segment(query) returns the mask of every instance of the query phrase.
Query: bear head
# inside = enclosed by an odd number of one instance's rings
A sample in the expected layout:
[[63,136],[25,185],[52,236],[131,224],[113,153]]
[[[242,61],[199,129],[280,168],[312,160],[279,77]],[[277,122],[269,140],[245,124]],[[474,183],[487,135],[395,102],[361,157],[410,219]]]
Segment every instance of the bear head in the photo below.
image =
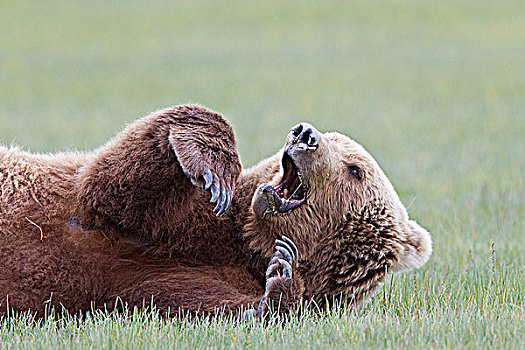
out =
[[[246,226],[251,248],[270,256],[273,251],[274,240],[283,235],[290,237],[296,244],[303,258],[312,257],[323,244],[330,252],[318,253],[316,259],[320,259],[327,254],[351,255],[335,263],[326,258],[327,263],[341,265],[340,270],[353,269],[345,264],[361,265],[364,274],[367,267],[382,268],[395,272],[420,267],[428,260],[432,250],[431,238],[428,232],[409,217],[394,188],[373,157],[360,145],[346,136],[334,132],[322,134],[308,123],[301,123],[291,130],[281,151],[280,170],[266,183],[259,186],[254,194],[251,205],[252,221]],[[334,267],[326,266],[327,271]],[[338,242],[330,245],[330,241]]]

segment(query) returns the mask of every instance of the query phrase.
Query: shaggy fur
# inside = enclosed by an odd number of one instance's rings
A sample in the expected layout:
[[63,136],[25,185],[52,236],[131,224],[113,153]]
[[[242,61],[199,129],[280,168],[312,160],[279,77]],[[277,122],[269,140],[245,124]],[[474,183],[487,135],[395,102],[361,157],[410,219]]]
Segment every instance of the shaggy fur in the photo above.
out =
[[[282,177],[281,152],[250,169],[242,171],[231,126],[218,114],[195,104],[162,110],[140,119],[94,153],[32,154],[13,148],[0,147],[0,316],[8,309],[42,312],[46,306],[63,307],[72,312],[98,307],[120,307],[119,300],[130,305],[150,305],[151,299],[162,312],[180,310],[211,312],[219,308],[235,310],[257,304],[264,293],[265,299],[258,310],[260,316],[271,302],[281,301],[281,310],[287,310],[303,299],[323,300],[325,296],[346,295],[352,303],[358,304],[379,286],[386,273],[421,267],[432,252],[429,234],[409,218],[391,184],[371,156],[357,143],[338,133],[321,134],[317,150],[308,152],[293,151],[294,159],[308,186],[308,201],[284,216],[262,214],[252,206],[265,203],[260,186],[265,183],[275,186]],[[266,283],[265,268],[275,249],[275,240],[284,235],[290,237],[298,247],[300,258],[293,265],[292,279],[280,273]],[[223,218],[214,215],[209,192],[197,189],[205,185],[204,175],[209,170],[224,199],[235,192],[231,206]],[[349,173],[349,165],[358,165],[362,172],[359,179]],[[289,137],[285,146],[294,144]]]

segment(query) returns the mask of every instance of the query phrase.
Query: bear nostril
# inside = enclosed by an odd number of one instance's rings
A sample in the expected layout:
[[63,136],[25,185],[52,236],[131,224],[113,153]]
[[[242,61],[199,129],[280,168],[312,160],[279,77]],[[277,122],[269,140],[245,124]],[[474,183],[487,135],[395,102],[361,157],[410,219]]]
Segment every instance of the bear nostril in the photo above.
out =
[[312,131],[310,128],[306,128],[299,136],[299,141],[307,144],[310,145],[310,142]]
[[316,137],[315,138],[315,134],[311,133],[307,143],[310,146],[314,146],[318,145],[318,141]]
[[303,125],[301,124],[300,124],[296,125],[296,126],[292,128],[292,132],[293,136],[297,137],[298,136],[300,135],[303,129]]

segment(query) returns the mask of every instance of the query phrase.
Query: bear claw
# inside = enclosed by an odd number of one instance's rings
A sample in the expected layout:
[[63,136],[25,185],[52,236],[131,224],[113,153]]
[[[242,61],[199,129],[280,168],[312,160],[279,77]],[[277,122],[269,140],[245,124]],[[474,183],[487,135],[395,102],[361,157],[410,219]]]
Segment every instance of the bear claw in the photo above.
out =
[[285,278],[288,274],[291,279],[293,270],[292,266],[293,262],[298,260],[298,253],[296,245],[286,236],[282,236],[282,240],[277,239],[276,242],[275,252],[270,260],[269,265],[267,271],[267,278],[271,276],[271,272],[276,270],[275,264],[283,269],[282,274]]
[[215,213],[218,215],[222,210],[222,208],[226,198],[226,191],[224,187],[225,186],[221,186],[220,191],[220,195],[218,198],[217,203],[213,211]]
[[282,256],[286,262],[287,261],[290,264],[293,260],[292,256],[288,250],[287,249],[280,246],[276,246],[275,249],[282,254]]
[[284,240],[276,240],[276,243],[280,245],[285,247],[292,256],[292,260],[298,260],[299,257],[297,248],[293,242],[286,236],[283,235],[282,238]]
[[213,211],[216,215],[221,217],[224,216],[231,204],[233,194],[231,189],[227,189],[227,187],[224,182],[220,181],[209,169],[201,176],[204,180],[205,184],[203,186],[198,184],[196,181],[185,172],[185,173],[190,179],[192,183],[196,186],[205,190],[209,190],[212,196],[209,203],[217,203]]
[[292,250],[292,254],[293,252],[296,260],[300,259],[299,258],[299,255],[297,247],[292,240],[287,237],[288,236],[283,235],[282,237],[284,241],[285,241],[288,243]]
[[[282,236],[282,239],[276,239],[276,244],[275,251],[271,258],[265,273],[266,283],[265,292],[260,301],[257,309],[256,316],[260,317],[268,307],[267,303],[272,294],[275,293],[276,286],[280,285],[285,288],[289,288],[291,280],[293,276],[293,264],[297,262],[299,255],[296,245],[286,236]],[[254,316],[251,313],[250,317]]]
[[210,203],[212,203],[216,202],[219,197],[220,193],[220,188],[215,181],[211,186],[210,189],[212,196],[210,200]]
[[[205,190],[210,191],[212,196],[209,203],[213,203],[217,202],[215,207],[213,211],[217,216],[221,217],[225,215],[231,204],[233,195],[233,191],[227,188],[226,184],[218,179],[218,177],[213,175],[212,171],[208,169],[204,173],[201,180],[198,180],[198,177],[194,176],[186,169],[182,167],[183,172],[190,180],[193,185],[197,187]],[[204,180],[204,185],[202,181],[202,180]]]
[[204,190],[206,190],[210,189],[210,188],[213,183],[213,175],[211,171],[212,170],[208,170],[204,173],[203,177],[205,181]]

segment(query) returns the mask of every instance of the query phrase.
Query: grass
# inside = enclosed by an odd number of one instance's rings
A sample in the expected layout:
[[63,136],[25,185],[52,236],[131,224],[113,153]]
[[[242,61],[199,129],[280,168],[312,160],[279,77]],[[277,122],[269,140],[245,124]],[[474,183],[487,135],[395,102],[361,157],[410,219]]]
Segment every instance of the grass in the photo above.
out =
[[97,313],[81,320],[71,317],[34,322],[28,314],[0,320],[0,347],[61,347],[218,348],[222,347],[447,348],[525,348],[525,181],[525,60],[525,3],[518,1],[337,1],[193,2],[152,1],[148,2],[8,1],[0,12],[0,143],[25,145],[29,150],[45,152],[67,149],[91,149],[106,141],[127,123],[155,109],[193,100],[223,113],[233,123],[243,164],[247,167],[277,151],[290,127],[300,121],[309,121],[323,131],[338,130],[361,142],[376,158],[394,184],[412,216],[432,233],[435,250],[428,264],[420,270],[394,276],[371,302],[354,314],[336,310],[320,318],[311,313],[282,325],[246,325],[234,319],[202,320],[161,320],[157,316],[131,312],[128,316]]

